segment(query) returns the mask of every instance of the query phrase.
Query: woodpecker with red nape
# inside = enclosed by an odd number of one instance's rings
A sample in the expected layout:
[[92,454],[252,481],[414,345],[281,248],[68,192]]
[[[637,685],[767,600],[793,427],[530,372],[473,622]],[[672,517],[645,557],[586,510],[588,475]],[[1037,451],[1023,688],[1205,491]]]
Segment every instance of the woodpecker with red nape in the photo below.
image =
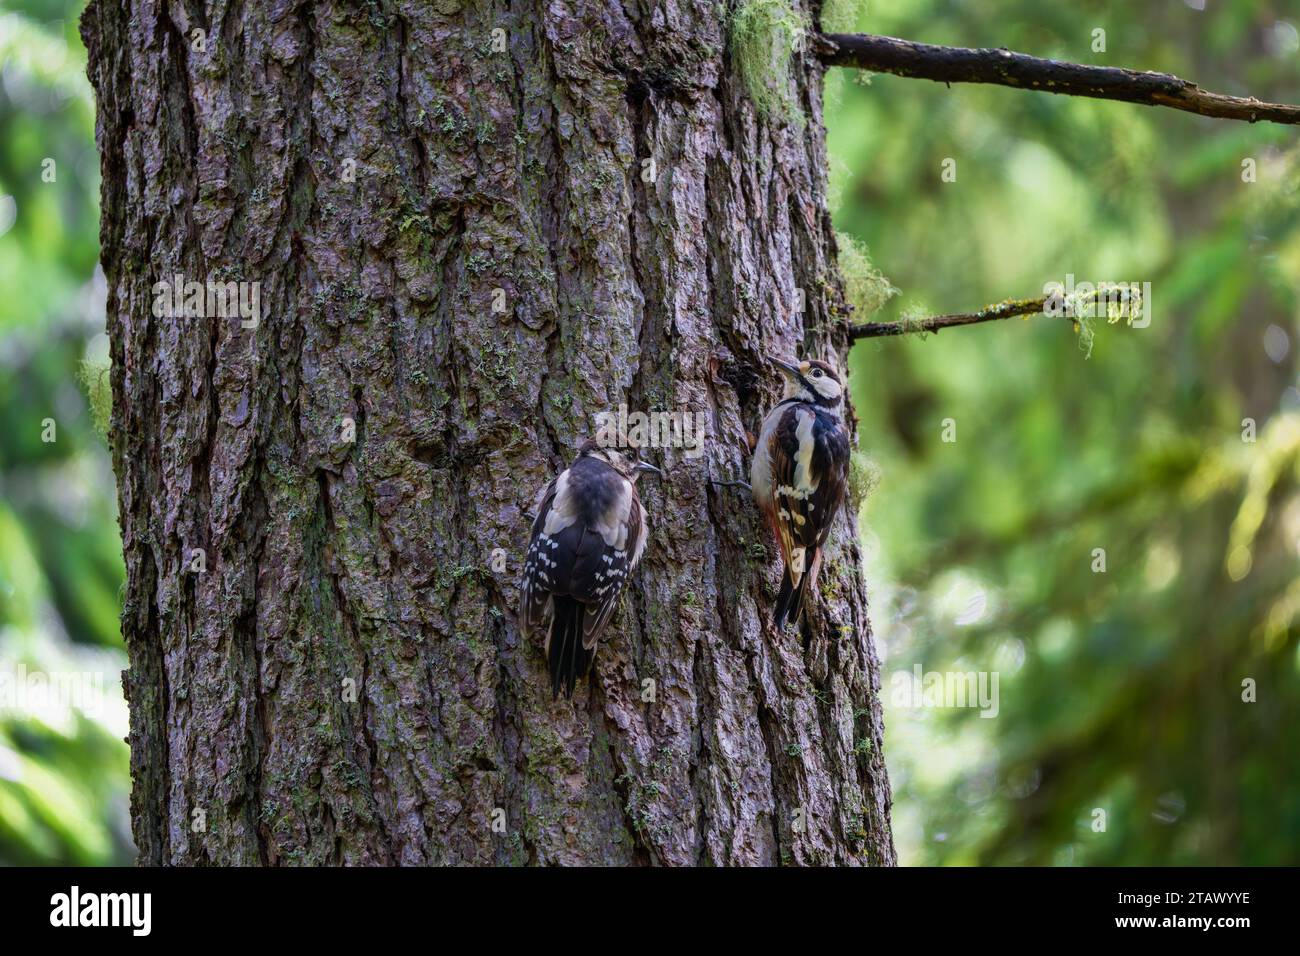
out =
[[843,386],[833,366],[815,359],[796,364],[769,356],[786,378],[784,397],[765,417],[751,464],[751,486],[753,497],[777,536],[785,566],[773,621],[779,629],[797,621],[810,583],[815,589],[823,545],[846,495],[850,457],[849,433],[843,421]]
[[573,464],[548,484],[539,497],[522,579],[521,629],[526,639],[543,632],[554,700],[562,692],[571,699],[578,679],[587,674],[595,655],[597,645],[630,575],[642,557],[647,537],[646,515],[635,488],[640,473],[660,471],[651,464],[631,460],[616,449],[603,447],[594,439],[584,442]]

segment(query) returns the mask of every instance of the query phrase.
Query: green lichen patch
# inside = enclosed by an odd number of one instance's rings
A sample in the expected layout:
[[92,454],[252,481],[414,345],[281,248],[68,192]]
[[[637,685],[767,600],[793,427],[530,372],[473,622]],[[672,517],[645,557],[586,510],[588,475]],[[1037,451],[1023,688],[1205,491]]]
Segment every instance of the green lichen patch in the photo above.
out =
[[790,90],[790,66],[795,52],[802,49],[809,31],[806,16],[793,10],[785,0],[743,0],[731,16],[730,41],[733,60],[750,99],[761,115],[801,122],[801,117]]
[[881,480],[881,471],[877,463],[864,453],[854,451],[850,458],[849,485],[851,500],[860,503],[864,502],[875,491]]
[[92,424],[99,435],[106,440],[110,426],[112,406],[112,397],[110,381],[111,366],[109,360],[82,359],[79,368],[79,378],[86,393]]
[[826,33],[857,33],[860,20],[866,13],[866,0],[826,0],[821,9],[820,20],[822,30]]
[[867,248],[852,236],[843,232],[837,232],[836,239],[839,251],[838,262],[844,281],[846,299],[854,308],[856,320],[862,321],[881,307],[887,301],[900,292],[872,262]]

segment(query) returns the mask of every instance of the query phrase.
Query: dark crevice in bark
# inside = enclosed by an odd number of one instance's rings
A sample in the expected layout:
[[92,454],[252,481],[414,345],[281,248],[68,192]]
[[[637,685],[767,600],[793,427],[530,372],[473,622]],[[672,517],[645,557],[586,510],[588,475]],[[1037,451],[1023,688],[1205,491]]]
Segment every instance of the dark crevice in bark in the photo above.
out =
[[[632,839],[632,851],[637,862],[642,864],[663,863],[655,855],[652,847],[646,843],[641,824],[634,815],[635,804],[634,789],[637,785],[636,779],[630,774],[616,772],[621,762],[614,736],[606,725],[606,755],[611,767],[615,770],[612,782],[612,792],[618,803],[620,819],[624,830]],[[599,726],[605,723],[605,699],[593,683],[587,715],[593,726]]]
[[[696,821],[694,846],[690,858],[694,865],[704,865],[707,861],[707,842],[706,837],[709,827],[709,813],[701,780],[701,769],[706,766],[707,749],[702,728],[711,716],[708,698],[708,684],[703,678],[703,651],[697,646],[692,662],[692,672],[696,687],[701,688],[696,703],[696,722],[692,735],[692,747],[688,777],[693,795]],[[715,605],[716,619],[720,623],[726,620],[718,601]]]
[[385,827],[385,807],[380,806],[379,793],[387,787],[377,787],[377,780],[382,780],[384,773],[379,746],[372,730],[372,694],[374,690],[371,660],[367,652],[367,643],[358,632],[346,593],[336,567],[330,543],[338,534],[330,492],[331,478],[330,472],[322,468],[317,470],[319,522],[322,536],[321,549],[319,554],[320,570],[329,591],[332,607],[324,609],[329,624],[336,626],[345,643],[354,649],[360,664],[360,674],[356,685],[357,727],[360,731],[367,758],[367,765],[363,768],[367,778],[366,797],[375,810],[374,818],[386,846],[397,851],[393,837]]
[[[564,154],[556,124],[551,122],[539,145],[548,147],[541,160],[547,175],[547,182],[534,184],[539,193],[538,211],[540,231],[545,244],[548,265],[556,279],[555,294],[556,317],[554,323],[547,332],[545,343],[545,364],[547,378],[570,373],[556,350],[562,333],[562,317],[574,306],[565,299],[562,277],[564,271],[555,249],[564,213],[565,198],[560,184],[564,181],[560,168]],[[571,458],[552,419],[544,386],[539,392],[538,419],[543,425],[551,447],[551,465],[558,470],[567,466]],[[544,40],[539,45],[540,67],[547,71],[549,81],[558,85],[558,78],[554,73],[553,55]],[[528,108],[526,102],[520,109],[526,114]]]
[[257,857],[261,866],[272,863],[271,836],[256,796],[262,792],[263,760],[273,730],[268,713],[267,690],[261,685],[262,658],[258,645],[256,618],[256,595],[253,602],[234,625],[236,636],[244,636],[253,661],[256,685],[253,689],[255,720],[250,724],[249,735],[250,760],[252,772],[243,801],[246,823],[257,839]]

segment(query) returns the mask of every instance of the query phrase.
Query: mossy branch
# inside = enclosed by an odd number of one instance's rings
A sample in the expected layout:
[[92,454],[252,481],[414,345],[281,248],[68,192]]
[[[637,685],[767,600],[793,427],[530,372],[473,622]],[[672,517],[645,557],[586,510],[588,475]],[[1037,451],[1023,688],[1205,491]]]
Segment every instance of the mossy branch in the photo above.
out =
[[1034,298],[1008,299],[975,312],[948,314],[924,317],[906,317],[897,321],[850,325],[848,332],[850,341],[870,338],[914,334],[936,333],[944,329],[1003,320],[1019,316],[1027,318],[1040,314],[1067,319],[1079,335],[1080,346],[1087,355],[1091,353],[1093,338],[1092,322],[1099,310],[1111,325],[1123,319],[1131,325],[1139,318],[1150,319],[1145,313],[1141,287],[1121,283],[1090,286],[1067,293],[1060,291]]
[[1081,64],[1044,59],[1004,49],[945,47],[883,36],[860,34],[832,34],[813,37],[813,46],[822,63],[949,83],[955,82],[986,83],[1039,91],[1168,107],[1209,117],[1253,122],[1264,121],[1293,125],[1300,124],[1300,106],[1269,103],[1250,97],[1237,97],[1206,91],[1189,81],[1170,74]]
[[1030,316],[1042,313],[1046,303],[1046,296],[1033,299],[1013,299],[989,306],[977,312],[948,314],[919,318],[906,318],[898,321],[865,323],[850,326],[849,333],[850,340],[918,333],[937,332],[948,328],[1000,320],[1018,316]]

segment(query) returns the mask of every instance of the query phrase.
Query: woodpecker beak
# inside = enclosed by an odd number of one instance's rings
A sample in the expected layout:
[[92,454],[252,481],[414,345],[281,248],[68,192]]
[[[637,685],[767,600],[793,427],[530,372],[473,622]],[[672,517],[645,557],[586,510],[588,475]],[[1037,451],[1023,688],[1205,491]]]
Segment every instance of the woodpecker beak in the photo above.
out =
[[635,464],[634,473],[653,473],[662,478],[662,473],[660,469],[653,465],[647,462],[640,461]]
[[793,379],[797,379],[801,375],[801,371],[798,366],[775,356],[769,355],[768,359],[782,370],[785,374]]

